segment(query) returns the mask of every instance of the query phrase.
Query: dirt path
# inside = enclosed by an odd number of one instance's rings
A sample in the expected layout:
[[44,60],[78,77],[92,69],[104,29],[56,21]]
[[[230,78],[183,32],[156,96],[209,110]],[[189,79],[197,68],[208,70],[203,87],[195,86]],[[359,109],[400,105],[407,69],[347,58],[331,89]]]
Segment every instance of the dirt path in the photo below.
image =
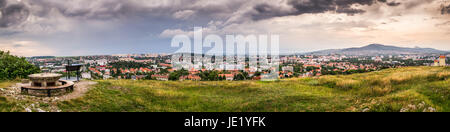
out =
[[60,101],[64,101],[74,99],[81,97],[93,87],[91,86],[97,84],[97,82],[89,81],[81,81],[75,84],[75,86],[74,91],[72,93],[62,96],[58,97],[60,98]]

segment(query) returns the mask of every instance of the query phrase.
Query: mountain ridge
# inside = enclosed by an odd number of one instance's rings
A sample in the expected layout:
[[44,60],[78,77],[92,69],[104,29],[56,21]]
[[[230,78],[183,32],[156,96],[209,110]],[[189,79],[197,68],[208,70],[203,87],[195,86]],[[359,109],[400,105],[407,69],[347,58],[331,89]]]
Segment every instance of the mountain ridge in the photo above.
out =
[[445,51],[439,50],[432,48],[423,48],[417,47],[413,48],[401,47],[394,46],[381,44],[371,44],[361,47],[356,47],[341,49],[330,49],[311,52],[310,52],[306,54],[321,55],[337,54],[350,55],[388,55],[413,54],[449,54],[450,52],[449,51]]

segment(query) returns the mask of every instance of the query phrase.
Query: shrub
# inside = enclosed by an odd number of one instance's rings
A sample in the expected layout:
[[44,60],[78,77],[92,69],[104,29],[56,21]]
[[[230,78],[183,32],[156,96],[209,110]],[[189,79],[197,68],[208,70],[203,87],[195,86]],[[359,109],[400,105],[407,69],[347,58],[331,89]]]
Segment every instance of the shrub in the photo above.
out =
[[0,51],[0,80],[10,80],[20,78],[27,78],[28,75],[40,72],[39,68],[33,65],[26,61],[24,57],[19,57],[11,55],[9,54],[11,53],[7,52]]

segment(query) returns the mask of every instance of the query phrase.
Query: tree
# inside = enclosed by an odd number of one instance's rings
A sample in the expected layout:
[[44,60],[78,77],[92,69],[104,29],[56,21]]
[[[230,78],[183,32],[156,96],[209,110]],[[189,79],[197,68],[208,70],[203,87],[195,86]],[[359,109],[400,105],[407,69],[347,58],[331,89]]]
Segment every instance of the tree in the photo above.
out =
[[173,72],[169,74],[169,80],[174,81],[179,80],[180,76],[177,72]]
[[216,81],[225,80],[225,78],[221,76],[219,76],[219,72],[217,71],[201,71],[198,75],[201,77],[202,81]]
[[306,71],[314,71],[315,70],[320,69],[320,68],[312,66],[308,66],[306,69]]
[[145,74],[146,76],[145,75],[144,80],[154,80],[154,78],[152,78],[152,75],[155,75],[155,72],[151,71],[153,72],[150,72]]
[[0,80],[8,80],[20,78],[27,78],[28,75],[41,72],[40,71],[40,69],[34,65],[31,64],[27,61],[26,61],[24,57],[19,57],[11,55],[10,54],[9,52],[0,51]]
[[294,71],[295,73],[299,73],[303,72],[303,65],[295,65],[294,67]]
[[250,79],[250,78],[247,72],[244,72],[237,74],[234,76],[234,80],[238,81]]
[[169,74],[169,80],[175,81],[180,80],[178,79],[182,76],[186,76],[190,74],[189,73],[187,70],[181,69],[182,70],[178,70]]

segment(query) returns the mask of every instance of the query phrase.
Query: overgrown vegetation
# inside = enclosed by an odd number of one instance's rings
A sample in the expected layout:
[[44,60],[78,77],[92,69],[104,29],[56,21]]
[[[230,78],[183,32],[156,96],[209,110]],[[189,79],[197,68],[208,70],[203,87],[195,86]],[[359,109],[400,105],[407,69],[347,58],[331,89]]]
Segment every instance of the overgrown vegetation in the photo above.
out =
[[21,78],[27,78],[28,75],[40,72],[40,69],[26,61],[25,58],[11,55],[10,54],[9,52],[0,51],[0,80],[9,80]]
[[159,112],[163,111],[176,112],[184,111],[193,112],[275,112],[342,111],[408,112],[450,111],[449,97],[450,81],[450,67],[410,67],[408,68],[390,69],[374,72],[349,75],[325,76],[318,78],[288,79],[272,82],[250,81],[240,81],[236,82],[216,81],[207,82],[199,81],[170,81],[166,82],[160,81],[143,81],[119,80],[97,81],[100,83],[84,97],[70,101],[60,102],[59,107],[64,111],[142,111]]
[[[0,112],[10,112],[20,111],[22,110],[18,110],[22,108],[18,108],[15,102],[8,99],[9,98],[3,97],[4,96],[0,95]],[[0,79],[0,90],[4,90],[3,89],[8,87],[14,84],[16,82],[10,81],[1,81]]]

